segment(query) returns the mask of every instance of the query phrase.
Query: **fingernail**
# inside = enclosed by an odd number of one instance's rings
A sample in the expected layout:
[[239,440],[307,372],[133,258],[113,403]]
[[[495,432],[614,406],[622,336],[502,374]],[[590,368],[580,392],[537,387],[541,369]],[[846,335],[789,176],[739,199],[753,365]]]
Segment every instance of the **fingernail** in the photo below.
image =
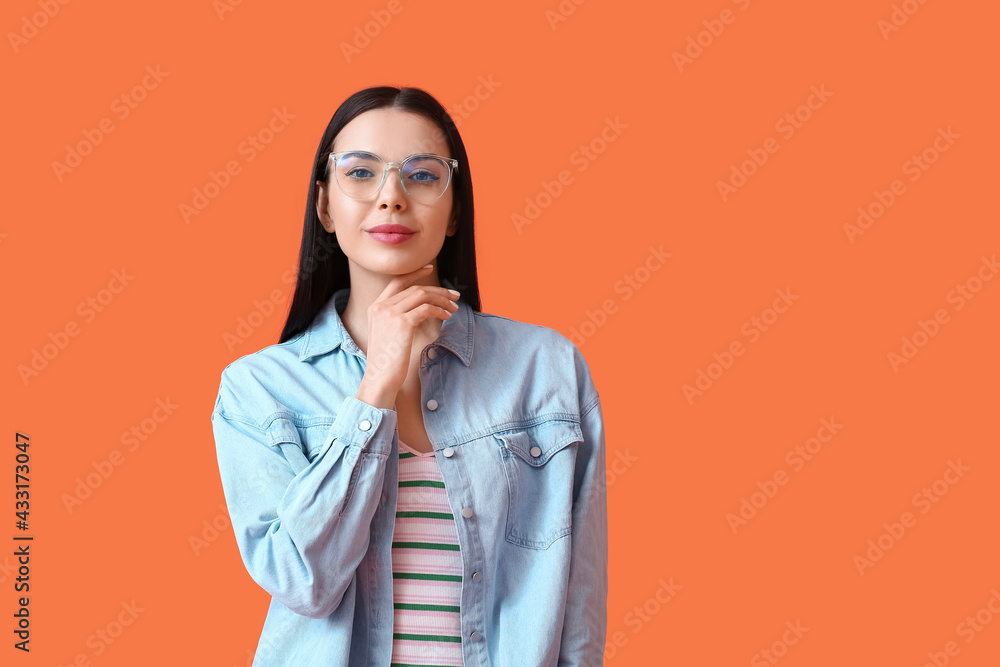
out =
[[431,264],[427,264],[429,265],[426,265],[422,268],[433,268]]
[[452,289],[447,290],[457,296],[460,296],[460,292],[457,291]]

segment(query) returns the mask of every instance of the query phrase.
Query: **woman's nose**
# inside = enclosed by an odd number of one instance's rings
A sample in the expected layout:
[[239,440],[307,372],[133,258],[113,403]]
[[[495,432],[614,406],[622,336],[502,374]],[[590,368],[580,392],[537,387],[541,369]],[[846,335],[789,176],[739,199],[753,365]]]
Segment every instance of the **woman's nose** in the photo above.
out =
[[386,205],[405,206],[405,200],[407,195],[401,181],[401,171],[399,167],[394,165],[388,165],[383,185],[379,193],[379,205],[386,204]]

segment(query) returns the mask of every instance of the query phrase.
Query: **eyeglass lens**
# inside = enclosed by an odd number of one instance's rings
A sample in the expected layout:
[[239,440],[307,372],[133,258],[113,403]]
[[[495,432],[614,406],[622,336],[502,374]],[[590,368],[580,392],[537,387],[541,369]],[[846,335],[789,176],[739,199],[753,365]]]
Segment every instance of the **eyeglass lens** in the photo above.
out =
[[[447,188],[450,176],[450,165],[437,157],[416,157],[405,161],[399,170],[405,192],[417,200],[423,202],[430,202],[439,198]],[[347,196],[362,198],[373,195],[378,189],[386,165],[379,157],[369,153],[356,152],[346,154],[337,159],[335,173],[338,184]],[[388,174],[387,179],[396,176]]]

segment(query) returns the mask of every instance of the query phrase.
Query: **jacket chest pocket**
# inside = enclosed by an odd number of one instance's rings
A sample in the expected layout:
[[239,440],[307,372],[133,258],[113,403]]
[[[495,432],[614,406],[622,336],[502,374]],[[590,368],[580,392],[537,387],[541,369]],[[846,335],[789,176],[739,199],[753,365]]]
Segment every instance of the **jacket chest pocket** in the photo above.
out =
[[577,447],[571,446],[583,439],[578,423],[568,421],[550,420],[519,431],[496,435],[502,444],[500,451],[509,491],[505,536],[508,542],[527,548],[546,549],[556,540],[569,534],[572,529],[572,498]]

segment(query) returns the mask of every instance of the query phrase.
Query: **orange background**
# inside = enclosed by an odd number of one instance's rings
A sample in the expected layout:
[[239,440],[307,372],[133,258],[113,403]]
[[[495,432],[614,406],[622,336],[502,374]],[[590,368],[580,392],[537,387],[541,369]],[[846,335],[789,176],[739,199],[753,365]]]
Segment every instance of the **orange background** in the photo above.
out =
[[[247,665],[270,600],[244,570],[225,514],[210,419],[221,371],[230,361],[277,341],[291,293],[283,276],[296,263],[311,162],[328,118],[347,95],[373,84],[411,85],[427,89],[453,112],[470,154],[475,186],[483,310],[589,337],[578,339],[603,399],[609,472],[610,582],[607,665],[769,665],[760,650],[781,652],[781,665],[922,665],[953,640],[959,667],[999,664],[1000,618],[986,606],[999,582],[997,404],[999,280],[969,281],[1000,249],[997,219],[996,5],[988,3],[900,2],[916,12],[885,38],[878,22],[892,20],[893,2],[585,2],[552,26],[559,3],[420,3],[408,0],[349,61],[342,51],[390,3],[241,3],[220,16],[211,0],[183,3],[69,2],[32,34],[38,0],[4,3],[5,205],[0,240],[4,300],[1,523],[0,592],[4,664],[70,664],[81,653],[95,665]],[[15,432],[31,437],[31,653],[12,649]],[[232,159],[242,170],[187,224],[178,210]],[[897,178],[906,190],[852,243],[844,229]],[[734,534],[726,518],[780,470],[788,481]],[[106,117],[115,128],[60,181],[52,167]],[[717,185],[771,137],[778,148],[724,202]],[[223,338],[277,289],[284,297],[251,338],[230,348]],[[275,107],[295,116],[251,162],[238,150],[241,142],[267,125]],[[125,460],[70,513],[63,499],[117,449]],[[564,169],[574,180],[519,232],[512,220]],[[816,434],[824,417],[844,426],[798,471],[785,456]],[[889,359],[940,308],[947,319],[912,359],[894,368]],[[916,521],[863,573],[855,561],[905,512]],[[71,322],[80,328],[38,374],[23,380],[18,370]],[[755,341],[744,327],[786,289],[798,297]],[[131,452],[119,438],[153,415],[159,399],[179,406]],[[114,100],[143,82],[147,66],[168,73],[124,119]],[[77,305],[99,295],[120,269],[135,277],[88,322]],[[914,182],[905,169],[949,126],[958,136]],[[789,137],[775,123],[808,102],[813,85],[831,93]],[[110,646],[93,640],[132,601],[143,610]],[[682,389],[702,370],[716,375],[711,387],[689,402]],[[728,369],[708,368],[736,340],[744,346]],[[655,272],[643,272],[651,246],[672,254]],[[605,146],[599,140],[607,118],[627,126]],[[977,613],[992,620],[970,636],[958,625]],[[944,480],[949,459],[969,468],[953,485]],[[809,629],[784,647],[787,621]],[[646,281],[634,292],[614,288],[627,276]],[[956,285],[980,290],[958,308]],[[680,588],[666,603],[660,584],[672,580]],[[591,144],[603,152],[581,162],[579,149]],[[679,72],[674,52],[696,54]],[[936,502],[913,500],[927,486]],[[34,35],[12,45],[11,32]]]

